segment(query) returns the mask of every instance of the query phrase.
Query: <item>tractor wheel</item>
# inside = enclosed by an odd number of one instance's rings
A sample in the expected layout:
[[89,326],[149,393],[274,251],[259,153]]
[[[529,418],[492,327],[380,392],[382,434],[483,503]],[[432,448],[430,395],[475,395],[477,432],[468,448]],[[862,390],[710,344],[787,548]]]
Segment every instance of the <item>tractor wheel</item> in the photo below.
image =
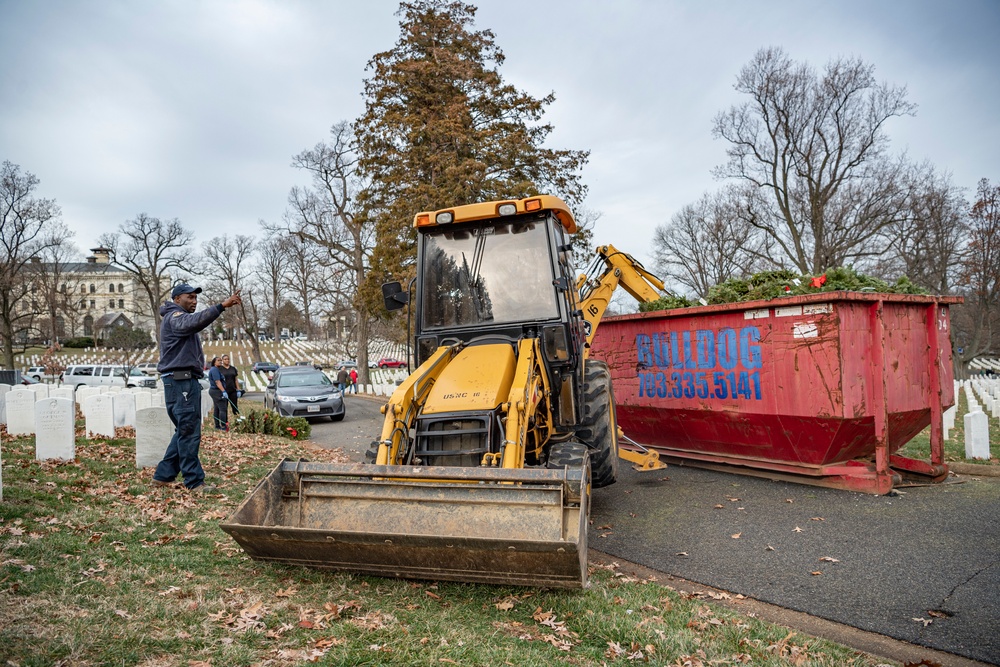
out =
[[617,426],[610,371],[603,361],[587,360],[584,381],[583,399],[580,418],[576,431],[577,438],[589,447],[594,488],[598,488],[611,485],[616,481],[618,469],[618,451]]
[[573,468],[585,465],[589,452],[587,446],[581,443],[570,441],[571,442],[556,443],[551,446],[546,467],[550,469],[560,469],[565,467],[569,467]]
[[[579,442],[571,441],[556,443],[551,445],[546,466],[548,469],[583,468],[583,484],[579,490],[588,500],[593,483],[590,454],[590,450],[586,445]],[[569,500],[583,502],[583,498],[571,498]],[[589,513],[589,499],[586,503],[588,515]]]

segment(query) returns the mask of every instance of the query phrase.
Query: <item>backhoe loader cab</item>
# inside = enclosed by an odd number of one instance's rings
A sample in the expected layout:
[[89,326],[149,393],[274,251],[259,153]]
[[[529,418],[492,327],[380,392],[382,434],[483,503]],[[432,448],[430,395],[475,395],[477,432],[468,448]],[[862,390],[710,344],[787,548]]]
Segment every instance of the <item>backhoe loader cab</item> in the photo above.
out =
[[[552,422],[566,428],[576,424],[575,395],[580,389],[585,324],[577,303],[568,234],[577,230],[566,204],[554,197],[543,196],[525,200],[466,206],[416,216],[415,224],[419,233],[415,328],[417,365],[425,362],[440,346],[460,344],[465,348],[490,345],[491,353],[482,355],[484,364],[513,366],[520,341],[539,340],[540,366],[551,394],[564,399],[552,401]],[[440,395],[433,411],[465,411],[478,398],[458,389]],[[506,393],[494,392],[492,410],[506,399]],[[509,389],[509,383],[501,380],[499,388]]]

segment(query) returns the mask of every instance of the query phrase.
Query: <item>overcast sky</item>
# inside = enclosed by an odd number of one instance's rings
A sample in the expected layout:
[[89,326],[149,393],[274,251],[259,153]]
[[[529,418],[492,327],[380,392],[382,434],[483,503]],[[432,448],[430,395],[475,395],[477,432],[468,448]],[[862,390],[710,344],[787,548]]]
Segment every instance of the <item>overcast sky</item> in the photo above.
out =
[[[327,138],[332,123],[356,118],[363,110],[362,89],[369,57],[392,47],[398,36],[397,3],[386,0],[272,1],[0,0],[0,160],[9,160],[40,178],[39,195],[56,199],[81,251],[93,247],[97,237],[140,213],[179,220],[202,242],[220,234],[256,233],[257,221],[280,222],[291,186],[307,182],[290,164],[293,155]],[[554,91],[556,99],[544,118],[555,126],[549,146],[592,151],[582,180],[590,187],[586,207],[602,213],[594,242],[611,243],[647,261],[654,228],[719,184],[710,171],[725,160],[725,145],[710,135],[714,115],[741,100],[732,87],[738,72],[761,46],[782,46],[790,57],[820,67],[835,57],[857,56],[874,65],[878,79],[907,86],[918,115],[889,122],[893,149],[936,165],[971,195],[980,177],[1000,182],[1000,0],[837,0],[820,1],[481,0],[476,27],[492,29],[507,59],[500,71],[508,82],[538,97]]]

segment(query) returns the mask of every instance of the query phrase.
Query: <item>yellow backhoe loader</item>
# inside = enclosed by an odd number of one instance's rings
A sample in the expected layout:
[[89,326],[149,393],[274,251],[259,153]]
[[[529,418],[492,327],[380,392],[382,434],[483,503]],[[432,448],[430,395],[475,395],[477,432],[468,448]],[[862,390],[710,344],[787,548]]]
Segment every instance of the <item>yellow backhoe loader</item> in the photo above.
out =
[[[385,417],[380,439],[372,443],[365,464],[338,465],[285,461],[269,474],[222,527],[254,558],[398,577],[573,588],[587,585],[587,535],[590,489],[615,483],[620,456],[646,469],[657,468],[656,455],[620,451],[610,374],[604,363],[587,359],[589,344],[617,286],[643,302],[657,299],[664,285],[631,257],[609,245],[599,247],[591,271],[578,277],[572,273],[570,236],[577,226],[565,202],[553,196],[539,197],[475,204],[416,215],[418,267],[413,308],[416,370],[400,384],[382,410]],[[382,286],[387,308],[400,309],[410,300],[398,282]]]

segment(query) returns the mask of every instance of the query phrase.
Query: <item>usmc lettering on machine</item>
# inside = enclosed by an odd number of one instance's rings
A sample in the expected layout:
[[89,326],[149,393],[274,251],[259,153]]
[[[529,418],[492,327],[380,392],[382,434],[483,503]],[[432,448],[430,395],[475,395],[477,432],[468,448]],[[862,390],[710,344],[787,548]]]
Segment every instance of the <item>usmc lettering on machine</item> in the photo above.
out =
[[760,369],[762,365],[759,328],[748,326],[738,330],[728,327],[717,330],[700,329],[695,331],[665,332],[636,335],[637,369],[640,397],[655,398],[747,399],[761,401]]

